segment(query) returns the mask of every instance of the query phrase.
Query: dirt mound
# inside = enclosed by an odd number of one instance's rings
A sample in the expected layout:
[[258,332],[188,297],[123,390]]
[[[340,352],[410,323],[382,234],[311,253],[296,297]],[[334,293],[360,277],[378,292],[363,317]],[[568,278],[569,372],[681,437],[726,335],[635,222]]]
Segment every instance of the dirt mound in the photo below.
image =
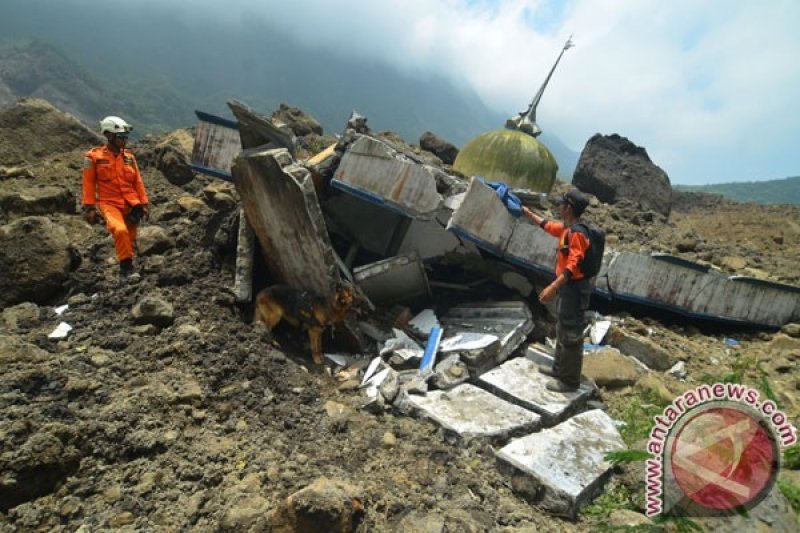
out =
[[0,113],[0,165],[6,166],[27,165],[34,163],[39,159],[58,153],[66,152],[78,147],[91,146],[102,143],[101,137],[89,129],[76,118],[55,108],[45,100],[37,99],[24,99]]

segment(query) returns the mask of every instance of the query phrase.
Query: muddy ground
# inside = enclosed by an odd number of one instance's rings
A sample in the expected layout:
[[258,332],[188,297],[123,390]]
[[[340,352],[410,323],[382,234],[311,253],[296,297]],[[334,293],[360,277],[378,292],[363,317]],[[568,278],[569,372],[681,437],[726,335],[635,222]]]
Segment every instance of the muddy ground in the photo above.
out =
[[[0,323],[0,529],[11,531],[93,531],[118,528],[140,531],[321,531],[351,529],[358,531],[595,531],[616,507],[639,511],[634,495],[616,506],[593,507],[574,522],[550,516],[516,495],[508,480],[497,471],[490,442],[456,447],[445,441],[435,425],[388,412],[373,414],[360,409],[362,396],[323,367],[314,367],[302,348],[304,337],[285,327],[276,336],[283,350],[270,343],[262,327],[251,325],[251,308],[235,305],[231,291],[237,205],[235,193],[215,179],[198,175],[186,185],[173,185],[155,165],[157,139],[144,139],[130,146],[138,154],[153,208],[150,225],[162,228],[171,242],[165,249],[140,257],[141,283],[120,285],[111,240],[101,226],[88,226],[76,213],[51,213],[46,216],[66,228],[79,259],[60,293],[43,303],[6,308]],[[796,207],[730,203],[711,196],[681,194],[669,219],[624,205],[593,205],[593,218],[609,230],[609,246],[666,251],[755,275],[797,283],[800,254],[800,211]],[[617,310],[613,319],[623,327],[647,335],[686,363],[687,382],[657,373],[654,383],[600,391],[613,417],[642,416],[630,406],[652,407],[653,394],[667,396],[732,371],[756,386],[767,380],[795,425],[800,421],[796,364],[800,351],[780,344],[787,335],[773,332],[714,330],[678,321],[667,323]],[[35,157],[5,134],[0,135],[0,154],[12,152],[28,174],[0,180],[3,191],[58,185],[79,198],[81,154],[92,145],[79,140],[65,151],[55,135],[43,149],[38,137]],[[164,326],[135,324],[131,311],[147,296],[157,296],[173,306],[174,321]],[[62,319],[74,327],[66,341],[46,337]],[[642,484],[630,477],[613,483],[641,494]],[[285,498],[314,484],[309,498],[297,497],[288,511]],[[187,132],[172,134],[185,152],[190,136]],[[52,307],[66,303],[71,307],[58,317]],[[544,332],[536,330],[530,340],[541,340]],[[731,347],[724,338],[735,338],[740,344]]]

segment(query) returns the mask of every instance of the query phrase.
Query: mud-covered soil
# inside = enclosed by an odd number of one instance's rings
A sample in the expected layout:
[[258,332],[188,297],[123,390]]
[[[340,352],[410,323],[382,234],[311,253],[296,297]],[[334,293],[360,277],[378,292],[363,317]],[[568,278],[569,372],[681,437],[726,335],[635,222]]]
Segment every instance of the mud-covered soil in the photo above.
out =
[[[200,175],[186,185],[174,186],[153,164],[142,168],[153,208],[150,225],[163,228],[173,244],[165,251],[140,257],[141,282],[120,285],[111,241],[102,227],[86,225],[76,214],[55,213],[48,216],[68,230],[81,260],[58,295],[41,305],[4,309],[0,329],[0,529],[12,531],[94,531],[115,528],[142,531],[278,530],[273,513],[288,497],[322,477],[350,487],[357,531],[594,531],[604,519],[581,514],[576,522],[551,517],[515,494],[508,480],[497,471],[490,443],[455,446],[445,440],[434,424],[387,412],[376,414],[361,410],[361,393],[312,363],[301,348],[305,339],[287,327],[276,334],[286,352],[272,344],[261,326],[251,325],[251,308],[236,306],[231,295],[237,203],[218,200],[220,183]],[[796,281],[800,223],[797,208],[731,204],[708,207],[683,202],[668,220],[621,206],[594,205],[592,213],[622,247],[648,247],[724,265],[726,257],[741,257],[748,267],[783,281]],[[705,332],[690,324],[664,325],[652,319],[619,314],[613,318],[622,326],[646,334],[685,361],[690,381],[658,376],[670,394],[695,385],[707,375],[717,376],[751,358],[764,363],[744,367],[745,380],[756,382],[766,375],[795,424],[800,419],[794,353],[775,355],[775,334],[754,332]],[[82,145],[62,152],[55,135],[44,154],[26,160],[31,176],[0,179],[0,189],[43,185],[66,187],[79,197]],[[146,296],[158,296],[174,308],[174,323],[165,327],[135,324],[131,309]],[[621,416],[641,387],[601,392],[613,415]],[[66,341],[46,337],[62,319],[74,328]],[[147,163],[154,139],[131,147]],[[56,316],[53,306],[69,303],[64,316]],[[722,340],[733,336],[741,343],[733,348]],[[0,145],[4,151],[13,141],[3,134]],[[25,147],[14,146],[13,154],[21,157]]]

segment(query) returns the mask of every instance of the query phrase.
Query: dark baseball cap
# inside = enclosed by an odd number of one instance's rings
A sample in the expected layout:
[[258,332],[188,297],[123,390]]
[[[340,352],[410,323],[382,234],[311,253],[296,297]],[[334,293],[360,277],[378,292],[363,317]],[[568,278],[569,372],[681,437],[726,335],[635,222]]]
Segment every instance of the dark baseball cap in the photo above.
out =
[[582,192],[577,189],[571,189],[555,202],[559,204],[566,203],[572,207],[575,214],[579,217],[589,205],[589,199]]

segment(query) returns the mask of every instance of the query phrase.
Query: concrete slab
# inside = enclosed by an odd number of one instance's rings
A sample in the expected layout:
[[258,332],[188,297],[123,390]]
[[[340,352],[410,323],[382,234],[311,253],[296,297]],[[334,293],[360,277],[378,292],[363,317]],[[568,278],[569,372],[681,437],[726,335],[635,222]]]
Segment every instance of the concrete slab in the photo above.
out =
[[476,439],[502,439],[532,431],[539,427],[540,421],[539,415],[503,400],[471,384],[463,384],[447,391],[432,391],[423,396],[410,395],[406,400],[414,413],[431,419],[441,426],[448,437],[460,442]]
[[434,174],[426,165],[414,161],[380,140],[364,135],[358,135],[357,139],[350,145],[343,156],[331,182],[332,187],[343,190],[377,204],[386,206],[412,218],[432,219],[442,203],[442,196],[437,192]]
[[534,327],[531,313],[526,304],[520,301],[508,301],[504,302],[483,302],[453,306],[440,320],[445,329],[445,347],[451,346],[451,337],[460,336],[475,346],[446,351],[457,351],[473,375],[480,374],[502,362],[522,343]]
[[265,262],[274,281],[310,291],[321,296],[327,296],[335,285],[341,283],[341,276],[309,171],[295,162],[287,149],[263,150],[245,150],[235,161],[232,171],[234,182],[248,220],[260,243]]
[[519,357],[507,361],[498,367],[479,376],[478,384],[500,397],[542,415],[544,425],[548,426],[558,423],[582,408],[592,393],[592,389],[587,385],[582,385],[577,391],[564,393],[553,392],[546,389],[546,384],[549,378],[538,371],[537,364],[525,357]]
[[356,284],[360,287],[372,302],[382,305],[389,305],[401,302],[408,305],[429,305],[431,295],[427,277],[424,267],[416,253],[405,255],[391,258],[355,268],[353,273]]
[[534,343],[526,346],[525,357],[526,357],[538,365],[544,365],[552,368],[554,361],[554,356],[551,349],[539,343]]
[[554,427],[512,441],[497,453],[498,467],[512,476],[512,487],[553,514],[574,518],[579,509],[590,502],[600,491],[604,482],[610,474],[611,464],[602,459],[607,452],[621,450],[626,448],[611,418],[601,410],[592,410],[576,416]]

